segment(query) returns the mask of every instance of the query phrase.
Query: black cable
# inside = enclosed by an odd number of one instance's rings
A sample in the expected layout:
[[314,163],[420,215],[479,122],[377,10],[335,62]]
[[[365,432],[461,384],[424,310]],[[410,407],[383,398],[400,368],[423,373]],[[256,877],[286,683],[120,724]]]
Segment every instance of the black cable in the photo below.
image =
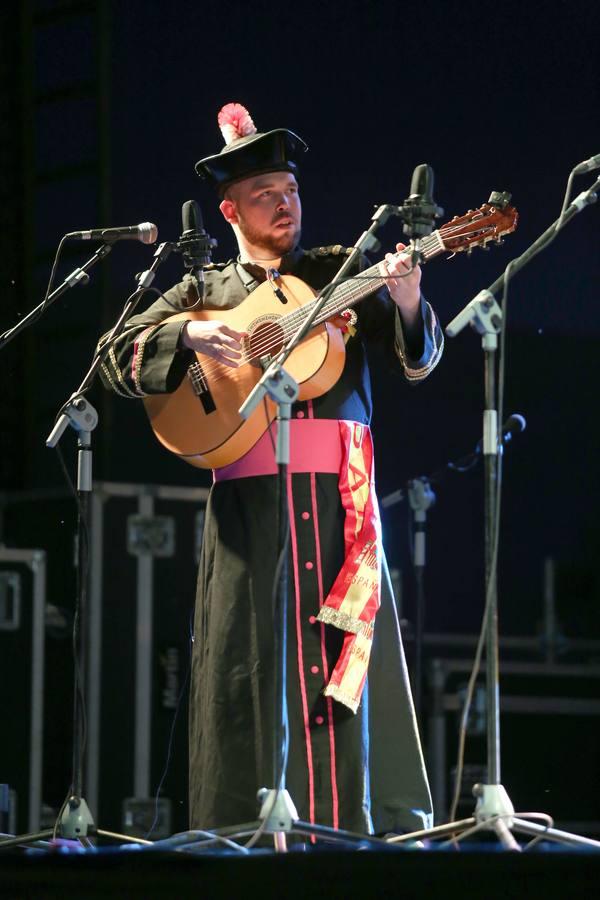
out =
[[[79,655],[80,591],[81,582],[86,583],[88,576],[87,566],[85,572],[77,571],[77,581],[75,593],[75,608],[73,617],[72,634],[73,667],[74,675],[74,707],[79,708],[82,721],[78,722],[78,715],[74,715],[74,728],[80,727],[80,737],[81,757],[83,759],[87,738],[87,712],[83,684],[83,679]],[[80,528],[79,533],[87,549],[89,548],[89,535],[79,496],[67,468],[60,446],[57,444],[55,448],[62,472],[69,489],[75,500]],[[53,836],[57,837],[60,827],[63,813],[66,808],[75,788],[76,772],[72,771],[73,778],[66,797],[58,813],[53,830]],[[86,552],[85,557],[87,561],[90,555]],[[73,738],[74,742],[78,736],[74,734]]]
[[188,663],[184,680],[181,687],[178,695],[169,733],[166,757],[162,773],[155,794],[155,813],[153,821],[144,838],[149,839],[157,824],[159,816],[159,801],[164,782],[167,776],[171,761],[175,730],[182,702],[190,679],[192,662],[193,636],[193,609],[192,611],[189,624],[189,646]]
[[62,251],[63,245],[68,238],[67,234],[61,238],[55,256],[49,280],[42,305],[37,316],[35,317],[34,322],[45,312],[47,303],[52,290],[60,256]]
[[[38,321],[46,311],[50,294],[51,294],[58,265],[63,246],[68,237],[65,234],[61,239],[57,248],[52,267],[51,272],[43,300],[38,311],[29,324],[31,325]],[[0,335],[0,342],[13,330],[14,325],[12,327]]]
[[184,313],[188,311],[192,311],[196,309],[201,301],[200,299],[190,306],[183,308],[170,300],[166,296],[161,290],[152,286],[144,287],[144,292],[151,292],[157,294],[162,299],[173,309],[178,313]]
[[[268,820],[272,813],[279,794],[284,787],[289,751],[289,726],[286,683],[284,678],[284,684],[281,685],[284,715],[282,724],[283,728],[282,741],[279,751],[280,757],[279,763],[280,777],[275,789],[270,807],[265,811],[265,815],[261,823],[244,846],[248,849],[255,845],[264,833]],[[290,539],[289,516],[288,512],[288,526],[285,531],[285,539],[276,564],[271,595],[272,609],[278,608],[279,590],[281,575],[289,549]],[[287,634],[283,634],[283,644],[279,647],[280,659],[284,661],[282,668],[287,666]],[[279,493],[282,486],[278,477],[278,509],[282,508]],[[282,609],[278,613],[282,615]]]
[[[76,688],[78,693],[82,716],[82,756],[87,740],[87,716],[81,668],[77,648],[77,638],[80,616],[79,602],[80,590],[80,581],[87,583],[89,572],[86,564],[86,571],[78,574],[78,583],[76,588],[72,638],[76,679]],[[57,444],[55,448],[63,474],[68,485],[73,494],[77,507],[78,523],[81,527],[80,531],[81,537],[85,544],[86,553],[84,555],[85,559],[89,562],[89,551],[90,543],[88,527],[81,505],[79,496],[70,477],[60,446]]]
[[276,455],[276,445],[275,438],[273,432],[273,421],[269,421],[269,414],[267,402],[267,398],[265,395],[263,398],[263,405],[266,419],[268,423],[267,429],[272,447],[274,455]]
[[[141,289],[141,297],[146,291],[151,291],[156,293],[165,300],[172,308],[177,310],[177,312],[181,312],[182,310],[169,301],[167,299],[161,291],[150,286]],[[70,405],[72,398],[69,398],[59,409],[54,419],[53,427],[56,425],[59,419]],[[105,356],[110,346],[125,332],[122,332],[114,337],[111,341],[106,341],[99,347],[101,353]],[[127,299],[126,304],[139,292],[136,289]],[[86,389],[79,393],[82,395],[91,388],[92,384]],[[72,491],[74,490],[71,480],[69,479],[69,485]],[[67,479],[69,477],[67,473]]]
[[[136,295],[140,290],[140,300],[145,292],[152,292],[156,294],[161,298],[173,309],[179,314],[186,311],[172,302],[158,289],[150,286],[139,289],[136,289],[127,299],[124,306],[128,304]],[[110,347],[115,343],[117,339],[128,332],[123,331],[109,341],[110,334],[106,336],[107,339],[99,345],[99,349],[105,356]],[[57,414],[56,421],[61,416],[69,401],[62,407]],[[154,323],[158,325],[163,323]]]

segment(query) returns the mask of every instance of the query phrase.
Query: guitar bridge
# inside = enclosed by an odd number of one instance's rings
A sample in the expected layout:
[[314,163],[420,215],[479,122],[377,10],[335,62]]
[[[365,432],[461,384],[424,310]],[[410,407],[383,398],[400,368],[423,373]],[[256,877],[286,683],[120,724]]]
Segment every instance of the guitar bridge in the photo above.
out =
[[216,410],[216,406],[200,363],[197,361],[190,365],[187,371],[187,375],[191,383],[192,389],[202,404],[205,413],[208,414]]

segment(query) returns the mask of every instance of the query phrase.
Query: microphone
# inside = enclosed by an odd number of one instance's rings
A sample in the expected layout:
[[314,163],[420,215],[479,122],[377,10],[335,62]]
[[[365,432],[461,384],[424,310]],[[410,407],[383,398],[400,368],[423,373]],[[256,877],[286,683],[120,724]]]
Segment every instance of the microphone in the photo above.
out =
[[411,183],[409,201],[417,201],[433,203],[433,193],[434,175],[433,170],[428,164],[422,164],[417,166],[413,172]]
[[596,154],[598,155],[593,156],[577,165],[573,170],[574,175],[582,174],[600,168],[600,154]]
[[156,242],[158,234],[158,230],[155,224],[148,222],[144,222],[137,225],[118,228],[114,228],[94,229],[69,233],[66,237],[79,240],[99,240],[109,243],[124,239],[138,240],[147,244],[152,244]]
[[203,267],[211,262],[212,256],[211,251],[217,244],[216,240],[209,237],[204,228],[199,204],[192,199],[183,203],[182,208],[182,219],[183,233],[178,243],[179,248],[182,254],[184,265],[191,270],[197,281],[199,301],[204,298],[204,272]]
[[411,179],[410,196],[398,211],[404,222],[403,231],[412,240],[428,235],[433,231],[434,219],[443,214],[443,209],[437,206],[433,197],[434,174],[432,168],[426,164],[421,164],[415,168]]
[[513,437],[523,432],[526,428],[526,419],[520,414],[512,414],[505,422],[501,430],[500,441],[503,444],[507,443],[512,440]]
[[[505,421],[502,427],[500,434],[498,438],[498,442],[500,449],[507,444],[517,435],[523,432],[526,428],[526,419],[520,414],[511,414]],[[481,454],[483,443],[481,439],[477,444],[475,450],[475,454]]]

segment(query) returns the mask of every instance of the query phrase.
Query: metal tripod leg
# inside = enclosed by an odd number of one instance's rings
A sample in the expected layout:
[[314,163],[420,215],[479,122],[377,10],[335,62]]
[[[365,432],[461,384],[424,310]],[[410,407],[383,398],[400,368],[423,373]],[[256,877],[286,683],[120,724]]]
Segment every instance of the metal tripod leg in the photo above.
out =
[[[8,836],[0,835],[0,850],[7,849],[11,847],[24,846],[38,847],[47,850],[48,842],[54,839],[54,829],[46,829],[36,833],[31,833],[14,836]],[[83,845],[88,845],[88,838],[98,836],[113,839],[125,843],[133,843],[153,846],[154,842],[143,839],[101,829],[90,829],[87,834],[76,838]],[[59,839],[67,839],[59,832],[56,836]]]
[[54,829],[46,829],[38,832],[19,835],[15,836],[10,835],[2,835],[0,841],[0,849],[7,848],[28,844],[32,846],[38,846],[43,842],[52,839],[54,833]]
[[591,839],[558,829],[552,827],[548,827],[522,819],[517,816],[513,820],[513,830],[517,832],[529,835],[536,836],[549,840],[570,845],[585,847],[600,850],[600,841]]
[[477,825],[476,817],[472,816],[468,818],[444,824],[427,829],[423,829],[405,834],[394,836],[386,839],[386,843],[395,844],[409,843],[426,838],[429,839],[435,839],[444,837],[448,835],[463,831]]

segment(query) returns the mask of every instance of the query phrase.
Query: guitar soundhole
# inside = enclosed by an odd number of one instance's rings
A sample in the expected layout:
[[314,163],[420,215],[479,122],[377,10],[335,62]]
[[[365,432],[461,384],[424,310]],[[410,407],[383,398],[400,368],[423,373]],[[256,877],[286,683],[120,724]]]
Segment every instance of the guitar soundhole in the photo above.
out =
[[283,328],[275,321],[264,321],[257,324],[252,328],[248,337],[245,341],[245,346],[246,354],[251,360],[252,364],[259,364],[262,359],[276,355],[283,348],[285,335]]

